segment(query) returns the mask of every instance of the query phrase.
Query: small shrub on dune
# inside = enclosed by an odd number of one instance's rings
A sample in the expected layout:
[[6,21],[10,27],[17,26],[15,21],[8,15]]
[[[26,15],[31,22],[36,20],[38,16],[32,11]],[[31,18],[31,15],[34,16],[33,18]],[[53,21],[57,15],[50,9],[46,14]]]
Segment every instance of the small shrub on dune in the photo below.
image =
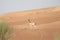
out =
[[10,26],[5,22],[3,21],[1,22],[0,23],[0,40],[9,40],[10,36],[11,38],[12,31],[12,27],[8,27]]

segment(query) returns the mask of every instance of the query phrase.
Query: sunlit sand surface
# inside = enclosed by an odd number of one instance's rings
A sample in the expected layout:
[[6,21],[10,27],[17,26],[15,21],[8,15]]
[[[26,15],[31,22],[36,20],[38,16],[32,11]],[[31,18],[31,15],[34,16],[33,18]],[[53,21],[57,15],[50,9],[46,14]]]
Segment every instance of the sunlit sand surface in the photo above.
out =
[[[10,40],[55,40],[57,35],[60,34],[60,6],[58,7],[54,7],[41,9],[31,10],[19,12],[13,12],[5,14],[2,14],[4,15],[0,18],[4,18],[10,26],[13,26],[15,31],[14,32],[14,36],[12,36]],[[28,20],[29,18],[30,22]]]

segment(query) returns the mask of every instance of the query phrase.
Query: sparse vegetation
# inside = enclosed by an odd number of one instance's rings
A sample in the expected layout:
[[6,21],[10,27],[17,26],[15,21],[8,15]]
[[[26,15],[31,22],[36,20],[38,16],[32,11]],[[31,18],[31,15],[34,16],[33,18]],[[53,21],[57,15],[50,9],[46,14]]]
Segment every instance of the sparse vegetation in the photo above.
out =
[[56,38],[56,40],[60,40],[60,34],[58,34]]
[[8,24],[3,21],[1,22],[0,23],[0,40],[9,40],[10,36],[11,38],[12,28],[8,26]]

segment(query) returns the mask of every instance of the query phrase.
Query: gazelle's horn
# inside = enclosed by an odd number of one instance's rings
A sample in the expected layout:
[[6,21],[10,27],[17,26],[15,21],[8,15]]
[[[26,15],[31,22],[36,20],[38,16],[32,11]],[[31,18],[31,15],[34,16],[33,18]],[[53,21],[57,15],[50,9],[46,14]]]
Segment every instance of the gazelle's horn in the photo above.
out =
[[28,22],[31,23],[31,21],[32,20],[28,19]]

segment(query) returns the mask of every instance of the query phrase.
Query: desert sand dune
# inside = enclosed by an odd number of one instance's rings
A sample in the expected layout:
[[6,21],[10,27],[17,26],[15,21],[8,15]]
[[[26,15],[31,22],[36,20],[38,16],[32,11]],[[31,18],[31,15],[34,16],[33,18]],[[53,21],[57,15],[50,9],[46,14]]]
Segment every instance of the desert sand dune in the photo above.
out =
[[[55,39],[58,33],[59,35],[60,33],[60,6],[58,7],[54,7],[41,9],[31,10],[19,12],[12,12],[8,14],[7,12],[7,14],[3,14],[2,18],[4,18],[11,26],[12,24],[15,29],[15,35],[10,39],[13,40],[55,40]],[[34,25],[32,26],[33,25],[28,23],[34,23],[36,24],[32,24]],[[28,21],[29,19],[30,21],[31,22]]]

